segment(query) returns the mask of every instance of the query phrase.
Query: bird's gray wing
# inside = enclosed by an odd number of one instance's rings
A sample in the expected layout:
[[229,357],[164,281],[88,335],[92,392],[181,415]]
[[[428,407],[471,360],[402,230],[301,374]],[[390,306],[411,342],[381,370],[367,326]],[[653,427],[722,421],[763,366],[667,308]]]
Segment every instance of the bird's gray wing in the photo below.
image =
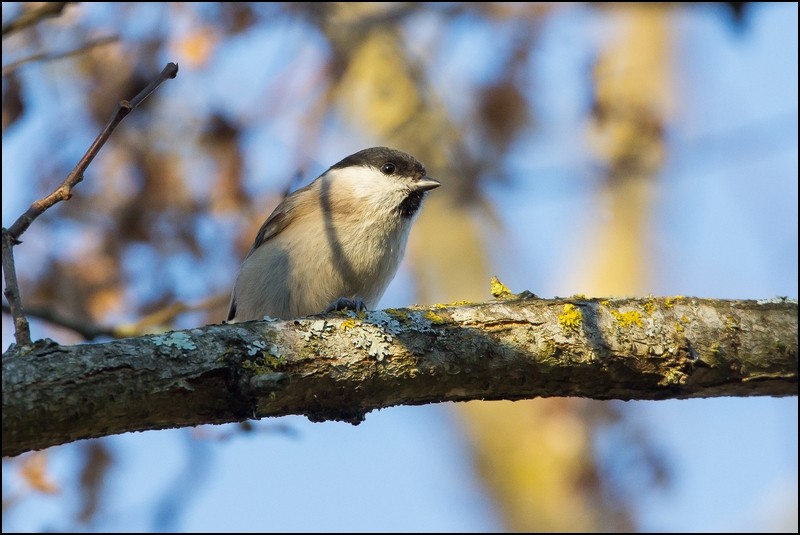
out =
[[294,219],[297,206],[301,202],[306,193],[313,186],[310,184],[297,190],[283,200],[262,225],[257,234],[253,245],[248,255],[248,257],[257,249],[271,238],[279,234]]
[[[299,189],[284,199],[275,209],[262,225],[257,234],[253,245],[245,259],[245,261],[252,255],[255,250],[286,228],[295,217],[297,205],[304,199],[306,193],[313,185],[312,184]],[[230,321],[235,318],[237,305],[234,292],[232,296],[226,321]]]

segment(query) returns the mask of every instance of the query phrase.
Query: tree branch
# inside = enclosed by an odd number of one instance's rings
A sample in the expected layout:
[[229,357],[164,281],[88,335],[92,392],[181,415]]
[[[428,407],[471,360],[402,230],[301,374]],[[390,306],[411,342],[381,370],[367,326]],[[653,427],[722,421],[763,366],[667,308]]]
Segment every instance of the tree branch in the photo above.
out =
[[24,315],[13,259],[13,246],[22,243],[18,240],[35,219],[56,203],[71,198],[72,188],[82,181],[84,172],[120,122],[149,96],[165,81],[177,76],[178,66],[174,63],[168,63],[156,79],[151,82],[130,101],[124,100],[120,101],[112,118],[87,151],[76,166],[68,175],[60,186],[49,195],[34,202],[25,213],[20,216],[9,229],[2,228],[2,263],[6,287],[4,292],[14,319],[16,340],[18,345],[27,346],[31,343],[28,323]]
[[87,42],[79,47],[65,51],[59,52],[41,52],[30,55],[12,62],[2,67],[2,75],[7,76],[24,64],[35,61],[47,62],[62,59],[83,53],[96,47],[120,41],[118,36],[106,36]]
[[333,419],[359,423],[371,409],[447,401],[518,399],[554,396],[578,396],[599,399],[652,399],[758,395],[781,396],[797,395],[798,303],[792,302],[727,301],[689,298],[661,298],[608,300],[511,298],[488,303],[377,311],[358,317],[327,315],[288,321],[219,325],[97,344],[61,346],[49,340],[39,341],[31,348],[13,347],[3,357],[3,456],[11,455],[81,439],[139,430],[170,428],[301,413],[316,421]]
[[40,5],[27,9],[18,17],[2,25],[2,36],[5,37],[12,33],[29,27],[47,18],[59,16],[67,5],[75,2],[45,2]]
[[[87,321],[82,321],[60,314],[52,308],[32,306],[26,306],[25,311],[26,315],[43,320],[51,324],[71,330],[90,341],[102,337],[114,337],[114,328],[100,326]],[[11,313],[10,306],[3,302],[1,310],[5,313]]]
[[[164,330],[180,315],[189,312],[209,310],[215,307],[222,306],[229,301],[231,295],[227,292],[210,296],[195,303],[175,302],[168,306],[153,312],[132,323],[122,323],[111,326],[98,325],[90,321],[85,321],[64,315],[51,308],[42,306],[25,306],[25,315],[43,320],[53,325],[71,330],[78,334],[88,341],[103,337],[122,338],[131,337]],[[11,314],[11,309],[8,304],[2,303],[2,312]]]
[[82,180],[84,172],[118,125],[127,115],[153,93],[156,88],[168,79],[174,78],[178,71],[178,66],[174,63],[168,63],[156,79],[155,79],[130,101],[124,100],[119,102],[112,118],[81,159],[59,187],[47,196],[34,202],[24,214],[19,217],[8,230],[14,239],[18,240],[34,220],[52,206],[61,201],[68,200],[72,194],[72,188]]
[[4,294],[8,303],[12,315],[17,343],[21,345],[30,345],[30,329],[22,306],[16,274],[13,253],[13,246],[19,243],[4,226],[0,232],[0,246],[2,250],[2,267],[5,285]]

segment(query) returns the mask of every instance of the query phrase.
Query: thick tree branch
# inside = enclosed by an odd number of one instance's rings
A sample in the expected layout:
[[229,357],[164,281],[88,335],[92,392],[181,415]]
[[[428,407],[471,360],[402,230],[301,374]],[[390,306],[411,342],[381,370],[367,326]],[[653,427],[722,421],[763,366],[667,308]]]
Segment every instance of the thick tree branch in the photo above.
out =
[[359,423],[370,410],[404,404],[413,405],[446,401],[517,399],[554,396],[578,396],[599,399],[652,399],[761,395],[780,396],[797,395],[798,303],[792,302],[723,301],[691,298],[662,298],[606,300],[513,298],[487,303],[371,312],[360,318],[332,315],[280,322],[252,322],[208,327],[96,344],[60,346],[51,341],[39,341],[31,348],[12,347],[3,357],[3,456],[12,455],[80,439],[132,431],[218,423],[301,413],[316,421],[332,419]]

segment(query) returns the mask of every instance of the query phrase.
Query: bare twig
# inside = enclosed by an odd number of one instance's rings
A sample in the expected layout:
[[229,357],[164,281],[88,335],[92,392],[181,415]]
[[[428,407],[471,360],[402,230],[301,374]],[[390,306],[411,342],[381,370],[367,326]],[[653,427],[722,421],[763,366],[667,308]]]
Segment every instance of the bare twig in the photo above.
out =
[[7,65],[2,67],[2,75],[6,76],[24,64],[35,61],[52,61],[62,59],[85,52],[97,46],[101,46],[119,41],[119,36],[105,36],[86,43],[77,48],[61,52],[39,52],[12,62]]
[[175,77],[178,71],[178,66],[174,63],[170,63],[162,70],[161,74],[130,101],[124,100],[120,101],[112,118],[76,166],[69,174],[59,188],[47,196],[34,202],[28,210],[16,220],[9,230],[14,239],[18,239],[36,218],[56,203],[71,198],[71,189],[83,179],[83,173],[102,147],[106,143],[116,126],[134,109],[140,104],[162,83],[168,79]]
[[120,101],[112,118],[62,184],[49,195],[34,202],[24,214],[18,218],[10,228],[2,230],[3,268],[6,285],[5,294],[14,318],[16,339],[18,344],[27,346],[31,343],[29,330],[23,314],[12,254],[12,247],[20,242],[19,238],[35,219],[56,203],[71,198],[73,187],[82,181],[84,172],[120,122],[134,109],[144,101],[161,83],[176,76],[178,71],[178,64],[169,62],[156,79],[149,84],[130,101],[124,100]]
[[46,18],[59,16],[67,5],[75,2],[45,2],[38,6],[24,11],[19,17],[2,25],[2,36],[4,37],[8,34],[24,29],[37,23]]
[[14,261],[12,249],[15,244],[20,243],[14,239],[7,229],[3,226],[2,231],[2,266],[5,282],[4,294],[8,302],[13,319],[17,343],[24,345],[30,345],[30,332],[28,323],[23,311],[15,271]]

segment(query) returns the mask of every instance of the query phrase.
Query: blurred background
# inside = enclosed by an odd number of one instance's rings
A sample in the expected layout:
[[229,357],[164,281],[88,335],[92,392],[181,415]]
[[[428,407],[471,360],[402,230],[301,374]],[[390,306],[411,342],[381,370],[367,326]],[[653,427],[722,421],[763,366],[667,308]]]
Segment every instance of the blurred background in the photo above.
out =
[[[342,157],[368,146],[387,145],[415,154],[444,185],[430,195],[413,230],[405,261],[380,306],[490,300],[489,281],[494,273],[514,292],[529,290],[542,297],[678,295],[717,298],[798,298],[798,8],[796,3],[2,3],[2,225],[8,227],[34,200],[53,190],[83,155],[121,99],[130,99],[173,60],[181,71],[123,121],[67,201],[37,219],[14,250],[23,301],[31,316],[33,337],[73,344],[107,340],[111,329],[130,335],[221,322],[237,269],[261,223],[286,193],[307,183]],[[400,407],[374,412],[359,426],[289,417],[239,424],[127,434],[75,443],[3,460],[3,531],[666,531],[797,531],[798,400],[794,397],[622,403],[563,398]],[[13,324],[3,312],[3,350],[13,342]]]

